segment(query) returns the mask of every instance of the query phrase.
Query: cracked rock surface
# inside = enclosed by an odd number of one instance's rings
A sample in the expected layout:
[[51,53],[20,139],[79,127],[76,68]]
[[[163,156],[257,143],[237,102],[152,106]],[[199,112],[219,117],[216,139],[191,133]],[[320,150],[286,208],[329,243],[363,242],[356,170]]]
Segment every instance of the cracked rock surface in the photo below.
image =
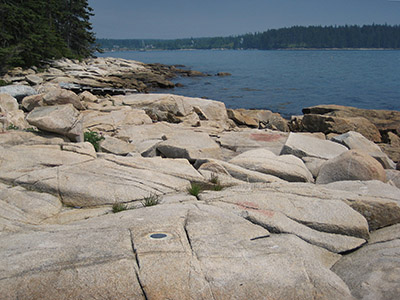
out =
[[[41,112],[42,125],[26,130],[0,129],[0,299],[155,299],[239,299],[296,300],[397,299],[400,292],[400,192],[394,181],[362,180],[367,172],[360,168],[349,176],[320,180],[328,165],[341,174],[349,171],[349,163],[337,164],[337,157],[351,154],[352,150],[332,141],[327,141],[322,133],[311,135],[238,127],[229,119],[223,102],[165,94],[143,94],[98,97],[87,91],[70,99],[61,99],[62,104],[75,102],[76,107],[38,99],[54,92],[54,83],[66,76],[74,84],[77,75],[84,74],[83,85],[103,80],[99,87],[107,87],[121,76],[121,85],[136,78],[128,87],[147,88],[137,79],[145,76],[147,65],[115,59],[102,59],[82,62],[61,61],[47,70],[49,78],[36,87],[38,100],[31,113]],[[381,169],[394,165],[387,157],[382,165],[382,153],[371,141],[375,155],[364,153],[360,162],[370,161]],[[73,108],[74,122],[61,127],[66,115],[49,117],[49,113],[66,108]],[[97,144],[75,138],[91,131],[102,141]],[[80,125],[70,130],[75,121]],[[60,92],[67,97],[74,93]],[[127,76],[133,69],[138,73]]]

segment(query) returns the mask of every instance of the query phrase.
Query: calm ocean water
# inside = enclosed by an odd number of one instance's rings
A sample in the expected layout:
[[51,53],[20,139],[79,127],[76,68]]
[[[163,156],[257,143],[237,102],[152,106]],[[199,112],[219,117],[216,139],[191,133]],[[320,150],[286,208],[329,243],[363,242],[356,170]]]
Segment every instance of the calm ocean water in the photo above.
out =
[[286,116],[301,114],[301,108],[321,104],[334,104],[351,106],[370,109],[379,109],[400,110],[400,51],[375,51],[371,50],[357,51],[275,51],[196,50],[189,51],[155,51],[141,52],[137,51],[119,52],[108,52],[98,55],[117,57],[141,61],[146,63],[181,64],[191,69],[213,74],[220,72],[229,72],[233,76],[225,77],[178,78],[175,82],[184,83],[184,87],[173,89],[172,93],[188,96],[199,97],[205,97],[224,102],[228,108],[243,108],[268,109],[282,114]]

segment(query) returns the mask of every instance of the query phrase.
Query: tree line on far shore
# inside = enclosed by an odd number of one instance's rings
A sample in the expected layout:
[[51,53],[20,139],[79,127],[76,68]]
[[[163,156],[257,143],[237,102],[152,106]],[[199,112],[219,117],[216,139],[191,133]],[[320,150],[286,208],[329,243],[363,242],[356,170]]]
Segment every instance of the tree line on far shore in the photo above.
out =
[[88,0],[0,0],[0,73],[11,67],[16,66],[28,67],[34,65],[39,65],[43,60],[63,57],[74,58],[81,58],[89,56],[94,52],[95,37],[89,20],[92,15],[92,10],[88,4]]
[[337,48],[341,49],[354,48],[371,48],[400,49],[400,25],[378,25],[377,24],[360,26],[356,25],[348,26],[296,26],[288,28],[275,29],[271,29],[264,32],[252,33],[237,36],[205,38],[193,38],[169,40],[145,39],[98,39],[97,41],[100,47],[107,51],[114,50],[136,50],[157,49],[166,50],[189,49],[258,49],[263,50],[286,49],[311,49],[316,48],[320,49]]

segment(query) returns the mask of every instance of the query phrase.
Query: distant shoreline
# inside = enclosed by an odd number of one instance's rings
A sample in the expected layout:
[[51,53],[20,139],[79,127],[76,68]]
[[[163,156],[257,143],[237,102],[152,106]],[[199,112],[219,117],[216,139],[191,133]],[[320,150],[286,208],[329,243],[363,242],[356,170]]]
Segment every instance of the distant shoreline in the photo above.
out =
[[268,49],[228,49],[223,48],[201,49],[197,49],[189,48],[187,49],[101,49],[105,52],[123,52],[136,51],[141,52],[164,51],[197,51],[201,50],[208,51],[266,51],[400,51],[400,48],[290,48]]

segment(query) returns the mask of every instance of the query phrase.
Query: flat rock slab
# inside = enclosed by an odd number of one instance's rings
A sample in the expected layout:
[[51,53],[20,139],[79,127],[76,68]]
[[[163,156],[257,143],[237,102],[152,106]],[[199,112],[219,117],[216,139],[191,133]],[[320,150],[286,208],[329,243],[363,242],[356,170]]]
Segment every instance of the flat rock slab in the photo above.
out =
[[347,151],[348,149],[342,145],[327,140],[323,140],[302,134],[294,133],[290,133],[288,138],[285,144],[282,149],[281,154],[292,154],[300,158],[307,157],[311,157],[323,159],[327,160],[335,157]]
[[333,266],[332,270],[342,278],[349,287],[353,295],[358,299],[390,300],[397,299],[400,294],[400,227],[396,225],[379,230],[371,234],[371,239],[368,245],[355,252],[345,256],[337,263]]
[[356,248],[364,243],[369,236],[368,231],[368,225],[366,219],[341,200],[330,198],[330,192],[323,189],[314,189],[314,193],[307,194],[311,185],[294,185],[286,183],[278,183],[274,184],[253,184],[234,187],[218,192],[208,192],[200,194],[200,199],[210,203],[221,202],[235,205],[237,212],[241,210],[245,218],[250,218],[256,223],[266,227],[273,232],[280,232],[293,233],[310,242],[336,252],[341,252]]
[[283,146],[287,139],[288,133],[281,132],[275,131],[257,130],[255,129],[251,130],[242,130],[235,132],[225,132],[220,134],[217,140],[221,147],[229,149],[234,151],[238,153],[242,153],[249,150],[260,148],[264,148],[269,150],[273,152],[274,154],[279,155]]
[[60,212],[62,204],[58,197],[53,196],[53,195],[29,191],[21,187],[13,187],[5,185],[0,185],[0,232],[15,231],[20,231],[27,227],[31,227],[33,225],[37,225]]
[[264,229],[228,212],[207,205],[171,204],[133,210],[60,226],[42,227],[41,231],[0,236],[0,288],[4,298],[11,299],[35,297],[42,299],[112,298],[125,299],[297,299],[353,299],[347,287],[339,277],[328,269],[338,259],[337,255],[318,247],[313,246],[292,235],[271,235]]
[[49,134],[50,135],[45,135],[40,133],[36,133],[24,131],[11,130],[5,132],[0,135],[0,146],[6,148],[12,147],[18,145],[27,145],[25,146],[34,145],[48,145],[52,144],[55,145],[59,145],[67,141],[69,139],[60,137]]
[[33,171],[61,166],[77,164],[94,159],[92,156],[69,151],[62,151],[60,145],[16,145],[18,146],[8,147],[4,150],[0,150],[0,159],[1,163],[0,174],[0,179],[4,181],[12,182],[21,176],[22,176]]
[[88,130],[106,131],[114,131],[123,126],[135,125],[150,124],[152,123],[151,119],[147,116],[143,110],[136,109],[132,109],[128,107],[124,107],[108,112],[104,112],[89,110],[83,111],[83,127]]
[[197,159],[214,158],[220,158],[222,155],[219,145],[212,139],[211,139],[207,133],[188,131],[182,131],[181,133],[168,135],[166,138],[166,140],[157,145],[157,150],[163,155],[168,158],[184,158],[193,161]]
[[278,177],[247,169],[234,164],[229,163],[221,160],[210,159],[205,161],[199,168],[200,171],[209,171],[218,176],[224,175],[229,176],[238,180],[245,182],[267,182],[265,183],[272,182],[282,182],[283,180]]
[[302,160],[292,155],[286,155],[278,156],[266,149],[257,149],[253,150],[250,150],[238,155],[229,161],[231,163],[253,171],[254,171],[275,176],[287,181],[296,182],[313,182],[313,176],[304,164]]
[[395,224],[400,222],[400,189],[380,181],[373,180],[375,181],[343,181],[331,183],[323,186],[326,188],[333,190],[336,195],[341,198],[353,208],[364,216],[368,221],[370,230],[374,230]]
[[36,90],[29,86],[25,85],[10,85],[6,86],[0,87],[0,94],[8,94],[20,101],[25,97],[37,94]]
[[33,189],[59,195],[65,205],[80,207],[88,207],[101,205],[136,201],[141,200],[154,194],[158,195],[163,194],[172,193],[178,191],[185,191],[190,185],[188,180],[165,174],[152,170],[144,169],[140,169],[102,159],[94,160],[75,165],[48,168],[32,172],[18,178],[16,181],[19,185],[28,186]]

